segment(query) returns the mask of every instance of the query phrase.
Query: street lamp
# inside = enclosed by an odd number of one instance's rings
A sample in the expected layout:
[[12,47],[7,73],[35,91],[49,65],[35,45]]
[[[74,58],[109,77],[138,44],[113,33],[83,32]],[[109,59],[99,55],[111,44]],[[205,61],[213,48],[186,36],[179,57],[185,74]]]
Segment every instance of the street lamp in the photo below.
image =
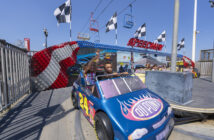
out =
[[47,49],[47,42],[48,32],[46,28],[44,28],[43,31],[45,35],[45,46]]

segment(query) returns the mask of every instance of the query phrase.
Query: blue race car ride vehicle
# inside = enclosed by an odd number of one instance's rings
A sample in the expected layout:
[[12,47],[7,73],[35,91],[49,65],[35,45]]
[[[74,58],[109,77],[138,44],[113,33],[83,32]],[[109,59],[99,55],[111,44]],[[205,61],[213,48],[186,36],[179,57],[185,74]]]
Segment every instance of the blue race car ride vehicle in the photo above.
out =
[[167,139],[171,132],[174,126],[174,122],[172,110],[169,104],[159,96],[146,88],[142,81],[134,74],[130,75],[117,75],[116,77],[112,75],[104,75],[96,77],[96,84],[91,86],[87,86],[82,72],[81,72],[78,78],[73,85],[73,89],[71,95],[74,108],[80,109],[89,122],[94,126],[96,134],[98,139],[103,140],[128,140],[145,139],[160,140]]

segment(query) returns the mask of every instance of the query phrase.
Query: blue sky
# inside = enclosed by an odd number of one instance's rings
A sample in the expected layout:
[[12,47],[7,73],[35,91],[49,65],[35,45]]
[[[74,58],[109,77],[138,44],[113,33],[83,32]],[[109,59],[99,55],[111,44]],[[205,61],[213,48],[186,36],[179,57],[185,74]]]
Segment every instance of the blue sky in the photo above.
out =
[[[31,39],[31,50],[39,50],[43,49],[44,38],[43,29],[45,26],[48,30],[49,35],[48,38],[48,46],[58,44],[69,40],[69,24],[61,24],[57,28],[57,21],[53,14],[55,9],[60,5],[66,1],[64,0],[1,0],[0,7],[0,39],[4,39],[13,44],[19,39],[22,40],[27,37]],[[174,0],[137,0],[133,5],[133,13],[135,20],[135,26],[131,29],[123,28],[123,18],[124,14],[129,12],[129,8],[118,16],[118,45],[125,46],[130,38],[131,38],[138,27],[145,23],[147,24],[147,35],[146,39],[149,41],[155,40],[162,31],[166,30],[167,35],[166,40],[167,52],[171,52],[173,21],[173,16]],[[198,60],[201,49],[210,49],[213,47],[214,33],[214,8],[211,8],[208,0],[198,0],[198,5],[197,28],[201,33],[197,35],[196,52],[196,60]],[[193,16],[194,0],[180,0],[179,34],[178,37],[178,41],[185,37],[185,49],[179,52],[180,54],[184,51],[187,56],[191,58],[192,44]],[[72,22],[72,40],[77,40],[77,35],[82,29],[89,17],[91,11],[93,11],[99,0],[72,0],[73,9]],[[115,11],[119,12],[133,0],[114,0],[98,20],[100,28],[101,27],[106,24]],[[115,31],[110,31],[109,33],[105,33],[105,27],[100,32],[101,43],[108,44],[114,44]],[[103,0],[100,6],[95,13],[96,18],[110,0]],[[88,32],[87,27],[84,31]]]

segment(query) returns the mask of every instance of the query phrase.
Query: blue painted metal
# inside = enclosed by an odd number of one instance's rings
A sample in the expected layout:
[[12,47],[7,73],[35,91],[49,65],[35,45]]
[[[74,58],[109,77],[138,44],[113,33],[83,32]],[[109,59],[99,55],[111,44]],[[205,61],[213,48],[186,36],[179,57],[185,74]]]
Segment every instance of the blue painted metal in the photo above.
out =
[[125,14],[124,17],[124,23],[123,27],[130,29],[131,28],[135,25],[134,24],[132,17],[133,19],[132,15],[128,14]]
[[[94,43],[86,41],[77,41],[79,45],[80,48],[95,48],[102,49],[119,51],[134,52],[138,53],[153,54],[158,54],[160,56],[167,56],[171,57],[171,54],[169,53],[160,52],[156,51],[151,51],[146,49],[135,47],[133,48],[129,46],[125,46],[124,48],[124,46],[110,45],[102,44]],[[184,55],[178,54],[177,57],[182,58],[183,56]]]
[[130,14],[125,14],[124,17],[124,23],[123,27],[130,29],[131,28],[135,25],[134,24],[132,12],[132,4],[129,5],[130,9]]
[[[92,110],[94,109],[96,113],[100,111],[101,111],[105,112],[108,116],[111,122],[113,129],[115,138],[113,139],[127,140],[129,135],[131,134],[137,129],[146,128],[148,131],[148,133],[140,139],[156,139],[156,136],[165,130],[168,125],[170,125],[171,126],[169,132],[170,133],[175,124],[171,123],[173,120],[173,113],[169,114],[167,113],[169,105],[166,101],[156,94],[146,88],[137,91],[124,94],[106,99],[103,94],[101,88],[99,84],[99,81],[96,81],[96,85],[99,97],[97,97],[93,96],[91,92],[84,86],[84,79],[83,74],[80,74],[82,83],[78,84],[76,81],[74,85],[74,89],[78,99],[78,104],[80,109],[83,114],[92,125],[95,121],[91,120],[93,113],[90,112],[86,113],[85,105],[86,104],[80,101],[81,98],[77,95],[82,94],[85,102],[86,99],[87,103],[91,103],[94,105],[87,105],[90,106],[88,110]],[[133,99],[139,98],[139,96],[143,96],[141,97],[147,96],[158,99],[159,100],[163,103],[163,108],[161,112],[154,117],[150,119],[145,120],[135,121],[125,118],[123,114],[122,115],[121,104],[118,102],[126,100],[128,102]],[[164,122],[157,128],[156,129],[152,127],[156,123],[161,121],[164,117],[166,117]],[[82,108],[81,109],[80,103],[81,102],[82,104]]]

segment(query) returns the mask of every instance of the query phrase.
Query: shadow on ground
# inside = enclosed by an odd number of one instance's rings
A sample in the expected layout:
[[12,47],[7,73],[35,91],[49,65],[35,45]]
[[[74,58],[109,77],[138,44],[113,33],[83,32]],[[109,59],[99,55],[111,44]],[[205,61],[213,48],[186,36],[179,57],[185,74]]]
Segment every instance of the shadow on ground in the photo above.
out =
[[43,128],[44,126],[49,124],[55,121],[59,120],[64,117],[69,113],[73,111],[75,109],[71,109],[67,111],[66,112],[60,104],[67,99],[70,98],[70,92],[65,90],[69,90],[67,89],[61,89],[59,90],[53,90],[45,91],[38,93],[33,93],[29,95],[18,104],[12,109],[4,116],[0,119],[0,139],[3,140],[10,139],[8,140],[27,139],[31,140],[34,139],[39,139]]

